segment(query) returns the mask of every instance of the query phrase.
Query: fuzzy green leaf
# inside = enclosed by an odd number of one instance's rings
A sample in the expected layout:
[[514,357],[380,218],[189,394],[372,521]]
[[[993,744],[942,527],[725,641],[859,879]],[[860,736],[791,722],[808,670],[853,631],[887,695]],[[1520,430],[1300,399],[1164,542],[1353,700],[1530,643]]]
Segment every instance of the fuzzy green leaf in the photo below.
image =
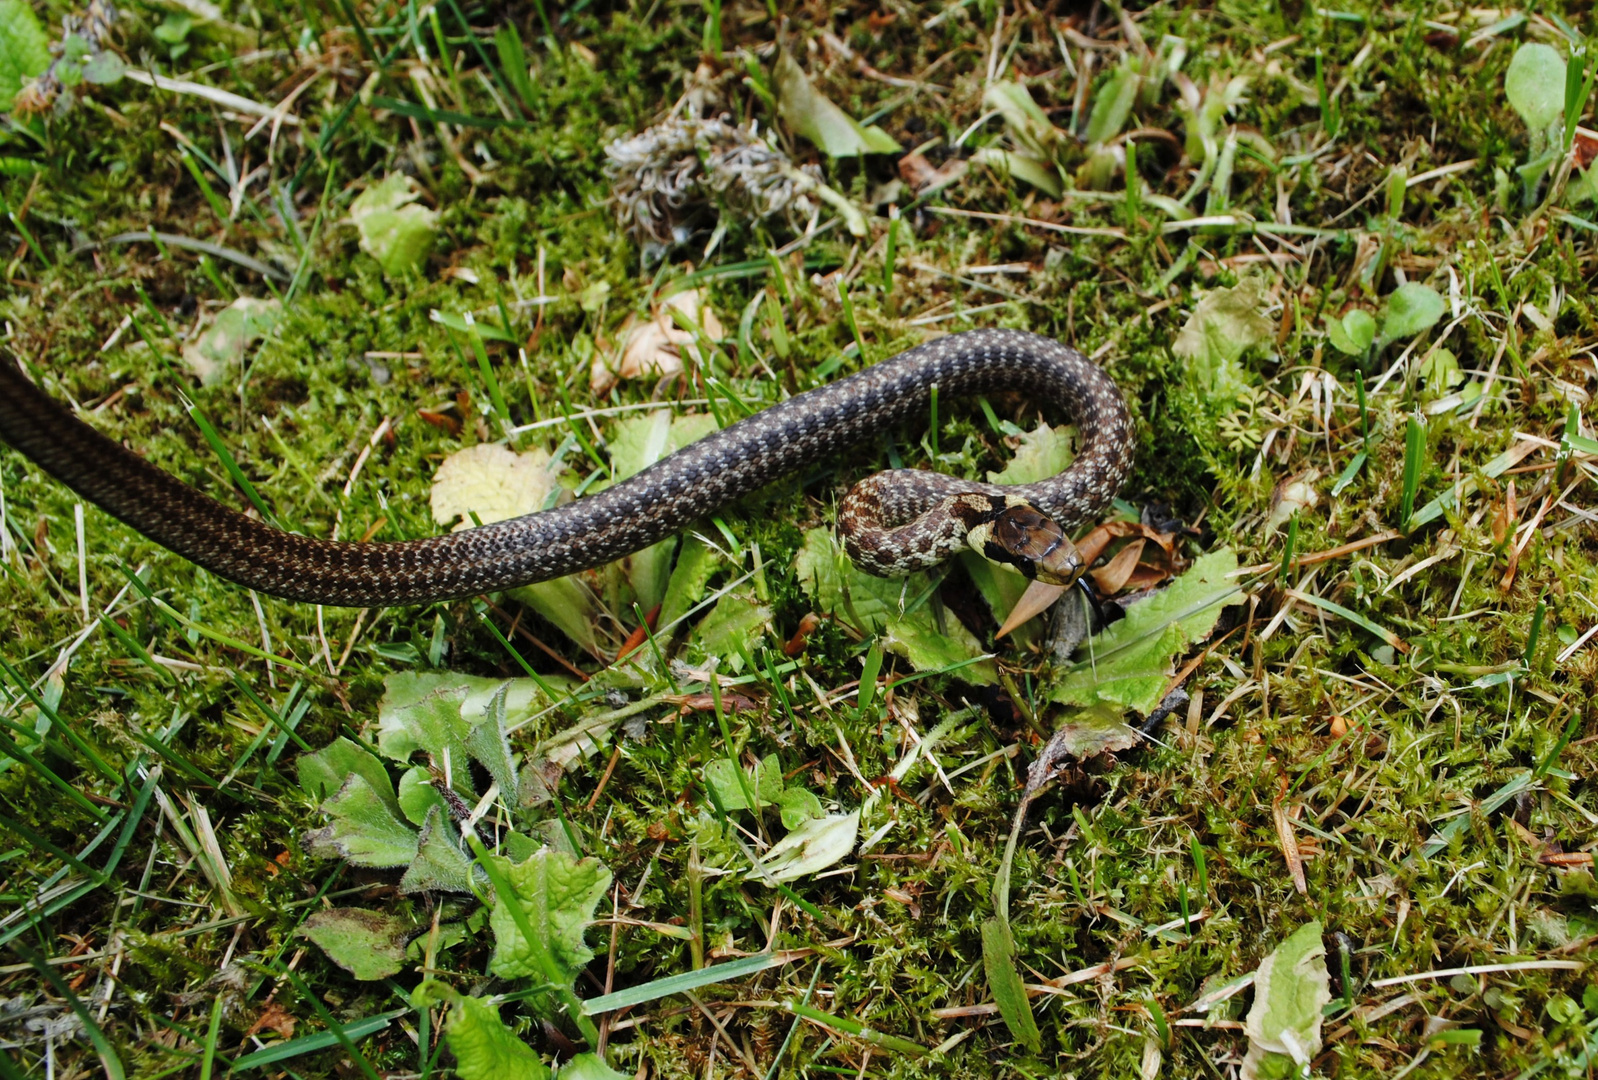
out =
[[324,803],[322,809],[332,820],[327,826],[308,835],[305,844],[314,853],[331,857],[343,857],[355,865],[371,867],[397,867],[410,863],[417,853],[417,834],[362,775],[351,775],[333,798]]
[[1131,606],[1124,618],[1089,640],[1083,650],[1090,659],[1080,663],[1045,691],[1050,701],[1086,706],[1108,704],[1147,715],[1160,701],[1175,657],[1210,633],[1225,606],[1241,603],[1240,589],[1229,575],[1238,568],[1235,551],[1223,548],[1199,558],[1182,576],[1156,595]]
[[332,961],[360,981],[377,981],[397,974],[403,967],[407,927],[400,919],[378,912],[360,908],[343,908],[313,912],[305,921],[300,932],[320,947]]
[[[585,930],[592,923],[594,909],[610,885],[612,874],[597,858],[579,858],[546,848],[520,864],[494,856],[500,873],[507,879],[512,896],[496,896],[490,920],[496,943],[489,970],[502,978],[535,978],[568,987],[594,954],[584,941]],[[523,935],[510,906],[517,903],[539,940],[529,942]]]
[[714,792],[721,806],[729,811],[751,809],[744,794],[744,784],[761,807],[773,805],[783,792],[783,777],[780,764],[775,754],[770,754],[761,760],[757,769],[745,770],[742,783],[738,777],[739,765],[730,759],[723,758],[710,762],[705,768],[705,782]]
[[688,641],[689,650],[703,658],[718,658],[724,661],[724,669],[736,674],[743,669],[743,648],[753,652],[754,645],[763,639],[771,623],[773,612],[770,607],[759,602],[752,589],[739,589],[722,596],[703,619],[695,627]]
[[1341,319],[1328,317],[1327,322],[1328,339],[1335,349],[1347,355],[1362,357],[1374,341],[1376,326],[1374,318],[1367,312],[1361,309],[1349,310]]
[[474,874],[481,875],[481,871],[475,868],[466,852],[456,843],[454,825],[444,810],[436,805],[427,814],[421,830],[416,857],[407,868],[399,886],[401,893],[436,892],[471,893]]
[[461,1080],[548,1080],[551,1072],[539,1055],[511,1031],[500,1018],[498,1008],[478,998],[460,995],[455,999],[446,1033],[450,1048],[456,1058],[456,1071]]
[[919,671],[943,670],[958,666],[960,679],[971,684],[989,684],[997,680],[997,672],[991,661],[969,662],[985,653],[980,643],[957,619],[948,616],[939,627],[930,603],[922,603],[913,610],[906,610],[926,593],[931,581],[924,572],[893,580],[872,577],[855,569],[829,529],[819,528],[808,531],[795,563],[801,586],[822,612],[833,613],[866,633],[882,632],[885,645]]
[[400,806],[386,767],[377,756],[364,747],[343,736],[339,737],[319,751],[301,756],[296,763],[299,785],[306,794],[319,802],[337,794],[351,775],[361,775],[398,816]]
[[24,83],[42,74],[50,65],[49,38],[27,0],[0,0],[0,113],[10,111],[17,93]]

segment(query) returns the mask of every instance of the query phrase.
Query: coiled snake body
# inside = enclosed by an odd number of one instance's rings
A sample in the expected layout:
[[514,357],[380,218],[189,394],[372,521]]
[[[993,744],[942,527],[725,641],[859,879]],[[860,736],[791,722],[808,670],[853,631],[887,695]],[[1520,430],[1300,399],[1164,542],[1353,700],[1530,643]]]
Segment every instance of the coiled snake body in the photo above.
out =
[[1122,397],[1110,378],[1082,354],[1044,337],[1010,330],[976,330],[934,340],[835,383],[795,396],[684,448],[610,489],[546,511],[453,534],[398,542],[332,542],[282,531],[219,503],[94,430],[33,384],[14,364],[0,361],[0,437],[83,497],[158,543],[228,580],[285,599],[338,606],[377,607],[459,598],[555,578],[600,565],[659,541],[762,485],[927,411],[934,386],[941,398],[1012,390],[1065,407],[1079,426],[1084,442],[1072,465],[1054,478],[1028,485],[994,486],[918,470],[893,470],[863,480],[840,504],[839,530],[857,566],[882,576],[899,576],[937,564],[967,545],[1044,580],[1067,580],[1080,570],[1065,531],[1100,512],[1117,493],[1132,463],[1131,425]]

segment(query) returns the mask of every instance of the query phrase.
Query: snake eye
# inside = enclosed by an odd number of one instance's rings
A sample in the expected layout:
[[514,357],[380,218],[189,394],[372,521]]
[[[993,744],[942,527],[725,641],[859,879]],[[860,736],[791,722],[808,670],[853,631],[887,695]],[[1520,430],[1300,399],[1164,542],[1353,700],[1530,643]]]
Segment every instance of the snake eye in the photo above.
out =
[[1054,521],[1031,506],[1017,505],[1004,509],[993,522],[991,536],[985,547],[985,554],[991,559],[1015,565],[1025,576],[1052,584],[1069,585],[1081,574],[1082,566],[1080,557],[1071,541]]

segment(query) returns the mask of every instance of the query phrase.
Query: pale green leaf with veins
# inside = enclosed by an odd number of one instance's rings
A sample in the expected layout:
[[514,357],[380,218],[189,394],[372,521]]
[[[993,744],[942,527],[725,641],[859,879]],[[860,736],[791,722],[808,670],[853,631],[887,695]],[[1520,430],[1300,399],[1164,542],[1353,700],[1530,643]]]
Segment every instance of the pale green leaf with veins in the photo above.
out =
[[551,1072],[539,1055],[504,1024],[500,1018],[498,1008],[480,999],[457,994],[451,1012],[446,1034],[456,1061],[455,1071],[462,1080],[548,1080]]
[[420,268],[432,247],[438,214],[429,208],[415,204],[421,193],[414,180],[401,173],[394,173],[365,191],[351,203],[349,214],[359,233],[361,248],[376,259],[387,276],[396,277]]
[[308,835],[305,844],[314,853],[325,856],[342,857],[358,866],[377,867],[397,867],[409,864],[417,854],[417,833],[407,822],[400,820],[396,813],[363,776],[356,774],[350,776],[337,794],[323,805],[322,809],[332,820],[327,826]]
[[[494,855],[500,873],[508,882],[512,896],[496,895],[490,921],[496,942],[489,970],[502,978],[531,978],[569,987],[579,971],[594,955],[583,939],[596,907],[613,880],[610,871],[596,858],[577,859],[565,853],[546,848],[518,865]],[[518,904],[537,939],[530,942],[523,936],[509,905]]]
[[1146,714],[1159,705],[1176,656],[1210,634],[1224,607],[1242,602],[1241,591],[1230,574],[1237,569],[1236,553],[1224,548],[1201,557],[1164,590],[1129,607],[1125,617],[1090,639],[1079,652],[1079,662],[1044,691],[1049,701],[1086,706],[1108,704]]
[[1236,286],[1211,289],[1203,295],[1172,346],[1172,352],[1187,361],[1186,372],[1189,384],[1218,412],[1229,408],[1250,386],[1249,374],[1240,366],[1240,359],[1249,348],[1260,346],[1274,339],[1276,327],[1264,310],[1268,301],[1267,286],[1260,277],[1242,279]]

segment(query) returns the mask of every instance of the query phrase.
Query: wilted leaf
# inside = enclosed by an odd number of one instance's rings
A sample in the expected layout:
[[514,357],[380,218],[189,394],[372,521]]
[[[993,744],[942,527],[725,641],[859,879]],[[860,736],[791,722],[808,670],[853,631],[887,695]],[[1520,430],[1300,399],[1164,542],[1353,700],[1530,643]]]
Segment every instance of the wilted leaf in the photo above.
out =
[[788,127],[809,140],[830,157],[847,157],[873,153],[897,153],[902,149],[896,141],[878,126],[863,127],[829,99],[817,91],[791,53],[784,49],[779,54],[773,74],[779,116]]
[[[592,923],[594,909],[610,885],[612,874],[597,858],[578,859],[569,854],[546,848],[519,864],[491,855],[512,892],[510,896],[496,895],[490,922],[496,940],[489,971],[503,978],[533,978],[569,986],[594,953],[583,940],[586,929]],[[510,908],[511,903],[519,906],[539,941],[526,941]]]
[[984,921],[981,930],[984,968],[990,990],[1011,1035],[1030,1052],[1036,1054],[1040,1049],[1041,1037],[1031,1010],[1025,986],[1017,966],[1015,944],[1007,921],[997,915]]
[[1089,656],[1045,691],[1050,701],[1087,706],[1103,703],[1147,715],[1161,700],[1174,658],[1210,633],[1225,606],[1241,603],[1240,590],[1229,574],[1237,569],[1236,553],[1225,547],[1199,558],[1184,574],[1154,596],[1129,606],[1125,617],[1089,640],[1083,651]]
[[430,496],[432,515],[437,524],[452,526],[453,532],[540,512],[556,483],[550,455],[540,447],[520,454],[499,443],[481,443],[453,453],[442,462],[434,475]]
[[50,65],[49,38],[27,0],[0,0],[0,113],[10,112],[15,96],[24,83],[42,74]]
[[275,326],[281,313],[281,303],[275,299],[240,297],[218,314],[210,327],[197,338],[183,347],[183,360],[205,385],[212,385],[237,371],[247,350]]
[[436,212],[416,203],[421,191],[410,177],[396,172],[369,188],[354,200],[350,207],[350,218],[359,232],[361,248],[375,258],[388,276],[398,276],[417,269],[423,264],[432,246],[438,216]]
[[1314,920],[1295,931],[1261,962],[1255,978],[1255,999],[1244,1024],[1250,1045],[1240,1073],[1247,1080],[1257,1077],[1270,1058],[1281,1055],[1292,1062],[1289,1073],[1267,1066],[1267,1075],[1293,1075],[1308,1069],[1309,1063],[1321,1050],[1322,1009],[1331,999],[1321,923]]
[[1248,376],[1238,362],[1248,349],[1274,340],[1276,326],[1265,313],[1267,289],[1263,278],[1251,277],[1242,280],[1236,286],[1213,289],[1203,295],[1172,346],[1172,352],[1188,361],[1187,376],[1196,391],[1217,410],[1228,409],[1248,386]]
[[1566,63],[1554,48],[1543,43],[1527,42],[1519,46],[1505,74],[1505,93],[1511,105],[1532,131],[1541,133],[1564,115],[1566,80]]
[[455,1071],[462,1080],[548,1080],[551,1071],[538,1054],[511,1031],[499,1017],[498,1008],[478,998],[456,994],[446,1034],[456,1061]]
[[1084,759],[1104,753],[1112,753],[1131,748],[1139,742],[1140,734],[1125,722],[1123,708],[1100,702],[1072,712],[1059,726],[1051,738],[1051,743],[1060,753],[1079,759]]
[[403,967],[407,930],[405,923],[393,916],[361,908],[341,908],[314,912],[305,921],[300,932],[320,947],[334,963],[361,981],[377,981],[397,974]]
[[856,811],[849,814],[814,818],[805,821],[769,849],[761,858],[760,863],[776,881],[789,881],[827,869],[846,858],[854,848],[858,835],[860,813]]
[[1435,289],[1418,282],[1407,282],[1388,296],[1382,315],[1380,344],[1384,345],[1393,341],[1414,336],[1435,325],[1448,310],[1447,302]]
[[327,857],[343,857],[355,865],[373,867],[394,867],[408,865],[417,854],[417,833],[408,823],[404,822],[362,775],[351,775],[333,798],[324,803],[322,809],[332,820],[328,825],[307,835],[306,845],[313,853]]

